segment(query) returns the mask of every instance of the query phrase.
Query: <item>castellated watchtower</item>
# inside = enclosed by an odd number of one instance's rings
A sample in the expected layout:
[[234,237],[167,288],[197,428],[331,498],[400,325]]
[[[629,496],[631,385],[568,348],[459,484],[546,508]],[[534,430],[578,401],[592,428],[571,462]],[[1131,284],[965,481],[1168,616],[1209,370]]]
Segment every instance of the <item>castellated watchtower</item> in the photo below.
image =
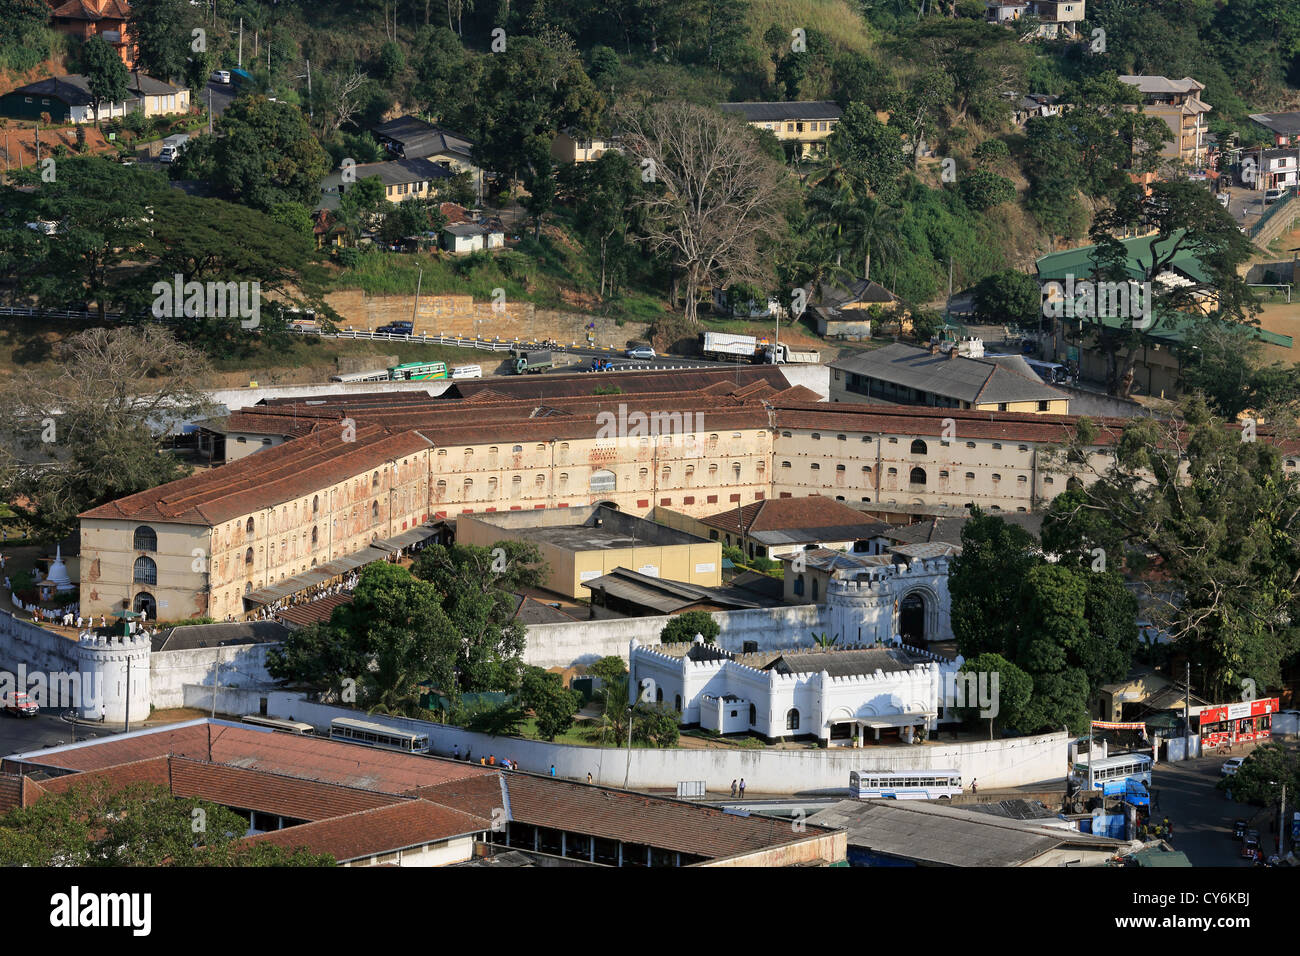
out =
[[911,644],[952,639],[951,606],[948,585],[949,559],[945,556],[913,560],[909,562],[851,571],[828,582],[826,599],[829,613],[830,635],[843,644],[891,643],[896,634],[906,634]]
[[107,726],[120,726],[127,720],[129,703],[129,717],[133,724],[141,722],[148,717],[150,709],[150,664],[151,640],[147,634],[82,637],[77,646],[78,667],[84,691],[78,713],[86,719],[103,719]]

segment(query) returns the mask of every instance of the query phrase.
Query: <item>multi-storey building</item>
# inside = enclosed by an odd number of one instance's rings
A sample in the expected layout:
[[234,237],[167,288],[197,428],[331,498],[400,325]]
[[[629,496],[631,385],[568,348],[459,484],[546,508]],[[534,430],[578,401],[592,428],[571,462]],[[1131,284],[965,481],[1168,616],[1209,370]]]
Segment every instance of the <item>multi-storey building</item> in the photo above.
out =
[[1187,169],[1202,170],[1208,167],[1207,117],[1212,108],[1198,97],[1206,85],[1189,77],[1173,80],[1163,76],[1125,75],[1119,77],[1121,82],[1138,88],[1143,98],[1143,113],[1160,118],[1168,125],[1172,135],[1172,141],[1163,146],[1161,154],[1165,159],[1180,161]]
[[[518,397],[503,395],[515,386],[488,381],[465,397],[435,399],[413,392],[338,396],[298,406],[284,400],[239,412],[241,432],[270,438],[278,426],[283,441],[205,472],[103,505],[81,515],[81,610],[103,615],[125,605],[165,619],[245,614],[244,596],[399,537],[433,519],[483,513],[608,505],[643,517],[657,507],[695,518],[773,498],[825,495],[850,505],[980,506],[988,511],[1027,512],[1044,508],[1067,484],[1059,448],[1074,434],[1075,417],[912,406],[876,406],[821,403],[809,389],[788,387],[779,368],[735,370],[630,374],[618,379],[623,395],[593,396],[591,376],[562,376],[520,383]],[[1087,463],[1102,472],[1125,419],[1095,419],[1099,433]]]
[[822,152],[843,111],[836,103],[828,101],[806,102],[739,102],[719,104],[719,109],[727,113],[738,114],[752,127],[771,131],[794,158],[801,159]]

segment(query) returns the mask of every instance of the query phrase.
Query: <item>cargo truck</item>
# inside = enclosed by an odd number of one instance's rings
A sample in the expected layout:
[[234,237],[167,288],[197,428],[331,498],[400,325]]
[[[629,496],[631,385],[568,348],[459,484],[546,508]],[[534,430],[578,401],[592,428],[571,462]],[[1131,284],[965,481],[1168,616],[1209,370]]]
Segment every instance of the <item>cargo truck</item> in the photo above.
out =
[[514,370],[518,375],[533,372],[540,372],[545,369],[554,367],[556,363],[553,353],[549,351],[536,351],[515,349],[511,353],[514,360]]
[[767,347],[764,353],[766,362],[770,364],[820,364],[820,356],[818,350],[808,350],[796,349],[784,344]]
[[753,362],[762,360],[761,348],[767,343],[752,336],[729,333],[703,332],[701,350],[706,357],[729,361],[743,360]]

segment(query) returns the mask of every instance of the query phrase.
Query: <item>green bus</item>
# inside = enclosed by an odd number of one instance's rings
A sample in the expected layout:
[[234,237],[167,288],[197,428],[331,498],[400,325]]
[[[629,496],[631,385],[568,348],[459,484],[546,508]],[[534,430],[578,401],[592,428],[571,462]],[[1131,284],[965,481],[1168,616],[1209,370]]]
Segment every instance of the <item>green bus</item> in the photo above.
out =
[[416,362],[402,364],[388,368],[389,379],[393,381],[415,381],[443,379],[448,379],[447,365],[443,362]]

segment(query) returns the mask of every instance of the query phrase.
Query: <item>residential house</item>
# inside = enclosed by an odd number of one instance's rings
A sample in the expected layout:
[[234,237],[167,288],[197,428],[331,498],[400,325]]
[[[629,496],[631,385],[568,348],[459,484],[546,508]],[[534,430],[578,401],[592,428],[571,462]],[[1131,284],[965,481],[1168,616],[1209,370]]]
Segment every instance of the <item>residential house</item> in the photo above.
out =
[[1204,84],[1187,76],[1177,81],[1163,76],[1135,75],[1119,76],[1121,82],[1138,88],[1143,97],[1143,110],[1146,114],[1161,118],[1168,126],[1174,138],[1161,149],[1161,156],[1168,160],[1181,162],[1188,170],[1205,170],[1209,165],[1209,157],[1207,117],[1212,108],[1200,99],[1199,95],[1205,88]]
[[1274,137],[1274,145],[1278,147],[1286,147],[1295,143],[1300,144],[1300,111],[1259,114],[1251,114],[1249,118],[1257,124],[1268,130]]
[[443,244],[446,249],[454,254],[463,255],[478,251],[504,248],[504,232],[501,228],[472,222],[455,224],[449,224],[443,227]]
[[128,0],[48,0],[51,10],[51,27],[58,31],[78,38],[83,41],[97,35],[114,48],[128,69],[135,68],[133,38],[129,32],[131,9]]
[[374,135],[392,156],[408,159],[424,159],[445,167],[453,174],[470,173],[477,195],[482,196],[483,172],[473,158],[474,143],[466,137],[434,125],[410,115],[406,115],[372,128]]
[[1012,116],[1014,124],[1018,127],[1023,127],[1030,119],[1060,115],[1062,110],[1059,104],[1059,97],[1047,94],[1029,94],[1018,97],[1013,93],[1009,96],[1016,101],[1012,108]]
[[1020,355],[984,356],[981,340],[975,339],[955,344],[945,351],[936,344],[927,349],[898,343],[831,361],[831,401],[876,404],[913,404],[939,407],[1061,415],[1068,413],[1069,395],[1044,383]]
[[583,163],[598,160],[607,150],[621,151],[620,147],[615,143],[614,138],[597,135],[575,128],[567,128],[558,132],[551,146],[551,158],[563,163]]
[[1287,148],[1258,148],[1242,152],[1239,169],[1239,184],[1247,188],[1263,190],[1277,188],[1289,188],[1300,184],[1300,146]]
[[1076,36],[1077,24],[1085,18],[1085,0],[986,0],[986,21],[990,23],[1011,23],[1027,18],[1035,18],[1039,23],[1032,36],[1042,38],[1072,38]]
[[423,159],[396,159],[387,161],[357,165],[346,170],[338,169],[330,173],[322,183],[322,192],[328,196],[341,196],[356,183],[377,176],[383,183],[385,197],[389,202],[396,203],[414,198],[426,199],[435,195],[440,182],[449,179],[452,174],[442,165]]
[[751,102],[719,104],[719,109],[726,113],[738,115],[751,127],[770,130],[785,148],[788,155],[795,159],[803,159],[822,152],[842,113],[841,109],[836,103],[828,101],[807,102]]
[[134,70],[128,77],[128,89],[136,98],[139,110],[147,117],[188,113],[191,105],[191,91],[187,87],[179,86],[141,74]]
[[[93,97],[86,77],[80,73],[47,78],[19,87],[0,97],[0,115],[20,120],[40,120],[43,114],[48,114],[53,124],[87,124],[96,122]],[[120,101],[99,104],[99,121],[120,117],[138,111],[150,116],[186,113],[190,108],[190,91],[136,72],[128,75],[128,97]]]
[[[856,279],[847,284],[825,280],[817,287],[815,299],[809,306],[809,315],[815,324],[818,333],[825,337],[854,338],[869,338],[873,333],[869,311],[873,305],[892,313],[901,307],[901,299],[881,285],[869,279]],[[910,321],[904,312],[902,332],[910,330]]]

